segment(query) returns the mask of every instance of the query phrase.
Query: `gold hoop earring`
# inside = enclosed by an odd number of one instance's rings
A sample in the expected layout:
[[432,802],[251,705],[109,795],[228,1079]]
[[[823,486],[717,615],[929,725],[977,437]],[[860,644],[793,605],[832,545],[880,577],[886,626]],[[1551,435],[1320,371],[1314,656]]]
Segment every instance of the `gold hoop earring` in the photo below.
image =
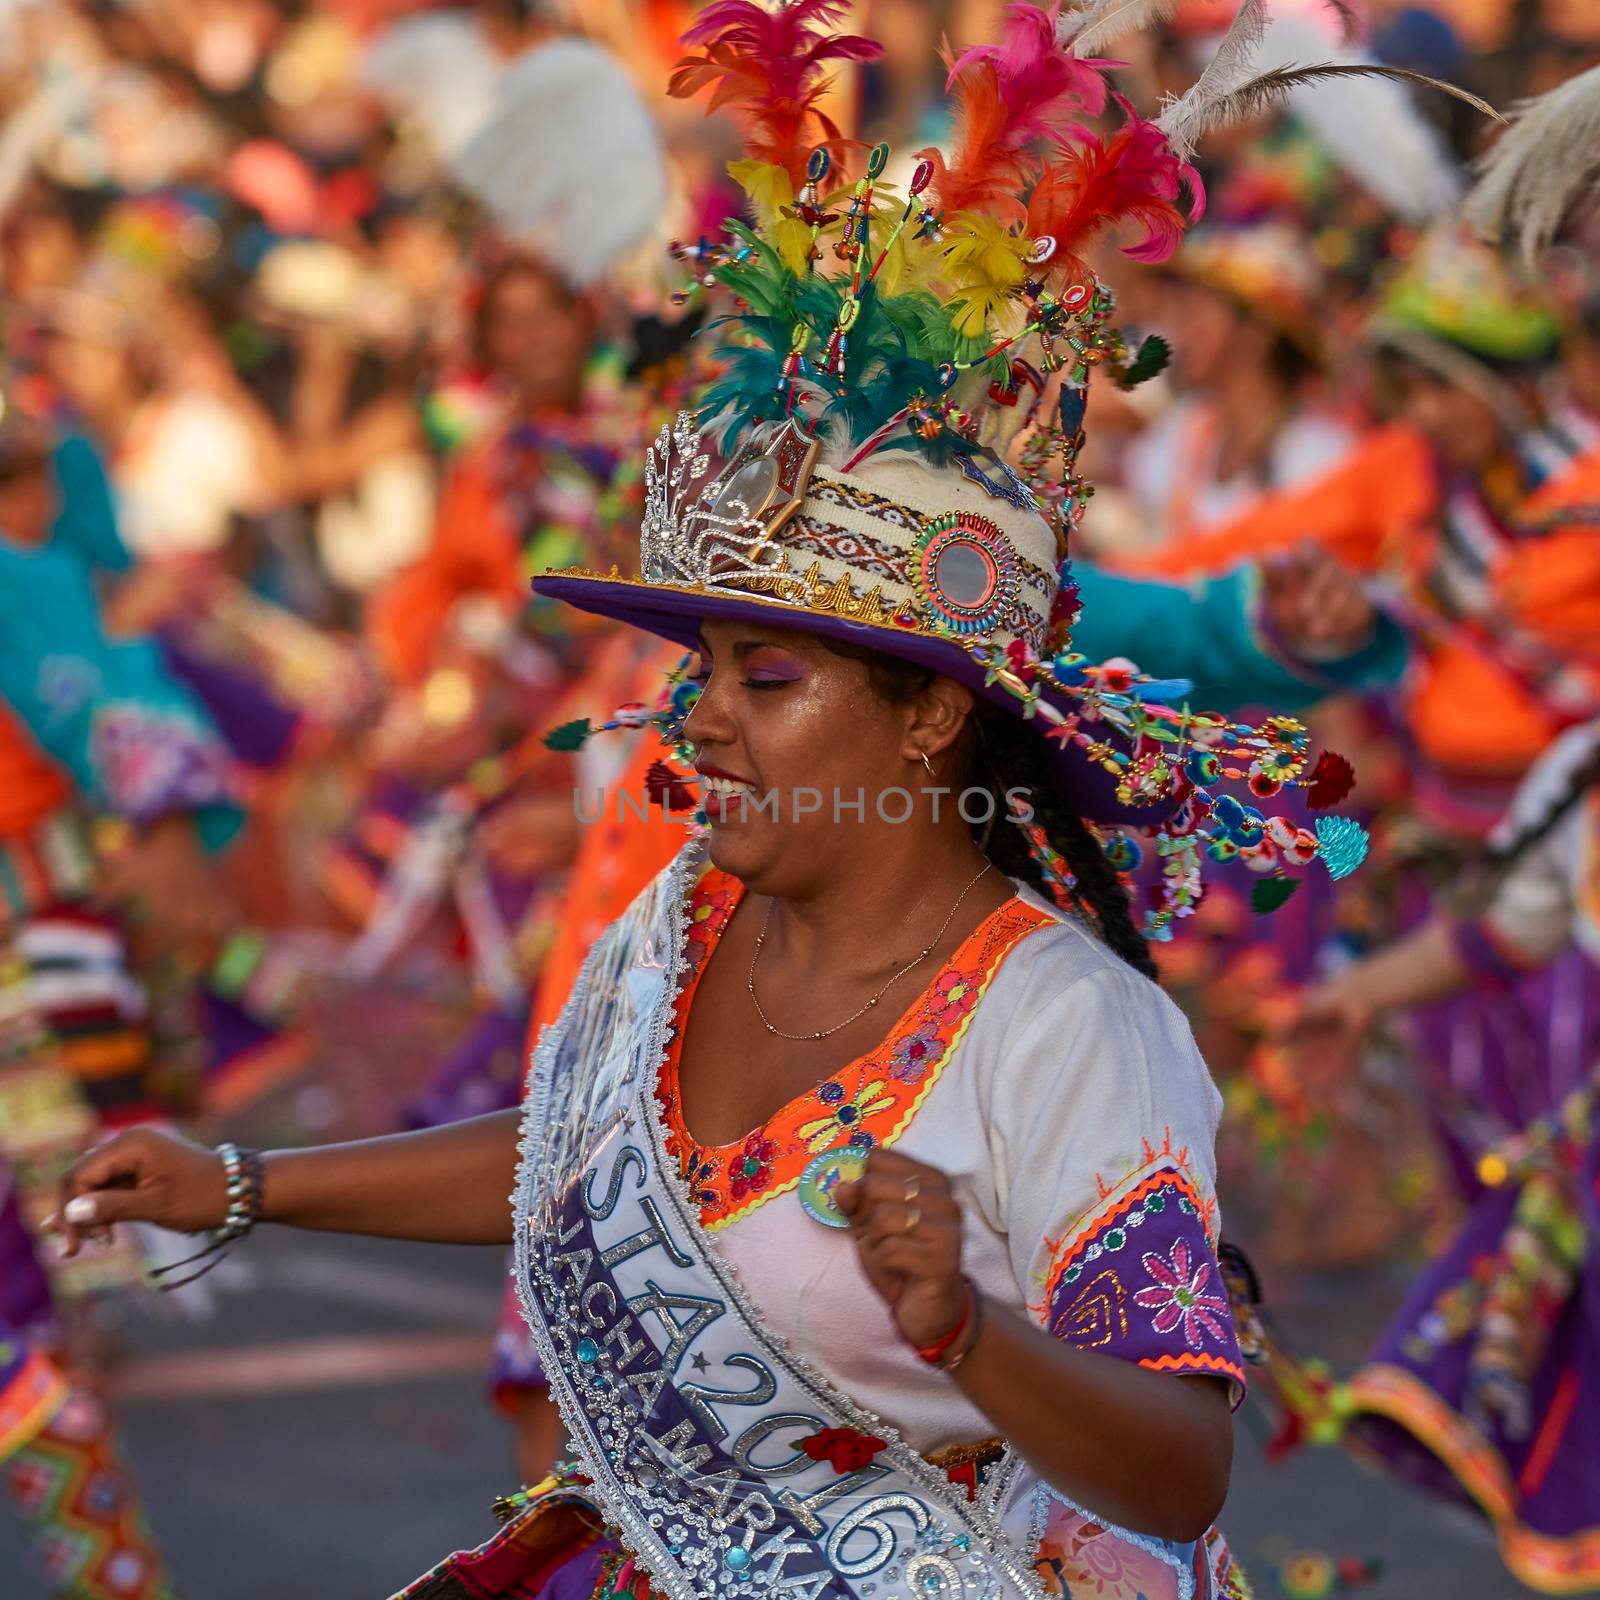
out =
[[930,779],[936,780],[937,776],[932,766],[929,756],[925,750],[918,751],[921,760]]

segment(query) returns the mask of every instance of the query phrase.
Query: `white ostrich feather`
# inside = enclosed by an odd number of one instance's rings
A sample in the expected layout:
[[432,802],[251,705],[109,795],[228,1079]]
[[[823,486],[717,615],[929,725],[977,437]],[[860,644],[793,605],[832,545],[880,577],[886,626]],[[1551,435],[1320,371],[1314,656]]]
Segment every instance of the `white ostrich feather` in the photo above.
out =
[[1526,268],[1535,273],[1570,212],[1600,178],[1600,66],[1512,109],[1511,124],[1478,164],[1479,175],[1463,209],[1467,220],[1485,241],[1519,255]]
[[1071,42],[1078,57],[1092,56],[1116,39],[1132,32],[1154,27],[1170,18],[1177,9],[1180,0],[1093,0],[1082,10],[1064,13],[1058,24],[1058,37],[1064,42]]
[[[1441,136],[1417,110],[1411,86],[1454,95],[1489,116],[1498,115],[1488,104],[1449,83],[1369,62],[1349,50],[1330,49],[1328,36],[1301,17],[1271,19],[1252,62],[1247,48],[1231,52],[1225,71],[1208,69],[1188,93],[1167,105],[1157,120],[1176,150],[1188,158],[1203,135],[1228,123],[1287,106],[1317,137],[1341,168],[1395,213],[1417,223],[1447,213],[1459,203],[1463,179]],[[1297,67],[1308,55],[1315,64]]]
[[[1375,75],[1347,77],[1333,85],[1308,84],[1293,91],[1288,102],[1297,118],[1319,138],[1342,170],[1398,216],[1418,224],[1450,213],[1459,203],[1466,183],[1459,165],[1439,129],[1421,111],[1413,85]],[[1345,65],[1369,65],[1358,49],[1334,47],[1305,17],[1278,17],[1268,28],[1261,60],[1263,66],[1307,60]],[[1493,115],[1492,109],[1477,103],[1486,114]]]
[[535,247],[576,285],[587,285],[606,275],[622,255],[649,237],[659,223],[668,197],[659,130],[629,75],[607,51],[587,40],[565,37],[527,52],[503,72],[493,114],[451,164],[453,178],[485,205],[505,233]]
[[360,81],[383,101],[392,114],[419,122],[438,157],[449,159],[461,151],[491,114],[504,64],[466,13],[422,13],[402,19],[383,31],[365,50],[360,69]]
[[1196,83],[1181,96],[1167,103],[1156,120],[1171,147],[1184,160],[1190,159],[1201,132],[1214,125],[1211,120],[1216,103],[1244,82],[1253,68],[1269,19],[1265,0],[1245,0]]

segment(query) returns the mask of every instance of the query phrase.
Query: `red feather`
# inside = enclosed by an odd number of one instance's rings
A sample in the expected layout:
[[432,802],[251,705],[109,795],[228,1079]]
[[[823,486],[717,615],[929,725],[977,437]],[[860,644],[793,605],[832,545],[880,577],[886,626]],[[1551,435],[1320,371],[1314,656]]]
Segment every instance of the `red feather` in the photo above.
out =
[[708,85],[715,85],[707,110],[731,109],[740,120],[749,156],[784,167],[797,187],[803,182],[807,159],[815,145],[841,143],[839,131],[816,105],[830,83],[823,70],[829,62],[873,60],[883,48],[869,38],[832,31],[849,8],[840,0],[795,0],[771,12],[755,0],[712,0],[681,40],[686,47],[700,47],[704,53],[682,58],[669,79],[668,93],[686,99]]
[[1355,784],[1355,773],[1351,764],[1345,757],[1331,750],[1323,750],[1313,771],[1308,787],[1307,804],[1311,809],[1323,809],[1339,803],[1350,793]]
[[646,791],[651,804],[665,804],[668,811],[675,812],[693,809],[698,802],[693,791],[688,788],[685,778],[664,762],[656,761],[650,764],[645,775]]
[[[1125,123],[1107,140],[1084,126],[1073,126],[1060,140],[1060,159],[1045,172],[1030,197],[1026,217],[1027,233],[1034,238],[1050,235],[1058,246],[1050,267],[1085,273],[1082,252],[1103,229],[1128,221],[1144,228],[1143,236],[1123,249],[1130,258],[1146,262],[1165,261],[1175,252],[1185,227],[1204,213],[1205,195],[1199,174],[1176,156],[1155,124],[1140,117],[1121,95],[1113,97],[1126,115]],[[1186,188],[1190,198],[1186,208],[1177,203]]]
[[1000,44],[971,48],[952,61],[946,87],[953,101],[953,155],[948,164],[936,149],[918,153],[934,165],[933,193],[946,215],[972,210],[1019,222],[1025,213],[1020,195],[1035,179],[1042,163],[1032,148],[1042,139],[1063,132],[1075,116],[1099,114],[1108,95],[1103,69],[1115,63],[1078,59],[1055,39],[1060,0],[1047,9],[1019,0],[1007,8]]

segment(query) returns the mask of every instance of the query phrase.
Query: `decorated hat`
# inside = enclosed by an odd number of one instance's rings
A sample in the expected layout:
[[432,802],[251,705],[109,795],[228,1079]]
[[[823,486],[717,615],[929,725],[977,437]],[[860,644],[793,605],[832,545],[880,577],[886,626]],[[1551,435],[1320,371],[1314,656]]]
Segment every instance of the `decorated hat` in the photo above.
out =
[[[833,64],[874,59],[875,42],[830,31],[846,9],[832,0],[803,0],[770,11],[753,0],[719,0],[701,12],[671,87],[680,96],[708,88],[742,120],[748,154],[729,168],[748,195],[754,222],[679,248],[699,291],[719,297],[714,373],[697,410],[662,429],[647,461],[640,576],[575,569],[536,577],[535,590],[692,647],[706,619],[739,617],[860,645],[948,676],[1038,725],[1063,793],[1088,823],[1150,831],[1167,871],[1146,931],[1159,937],[1197,901],[1200,855],[1245,859],[1271,877],[1319,859],[1342,876],[1366,849],[1359,825],[1325,817],[1314,831],[1269,818],[1254,805],[1289,784],[1309,784],[1319,805],[1347,793],[1350,769],[1335,756],[1312,765],[1303,728],[1286,718],[1259,728],[1191,708],[1186,682],[1154,682],[1123,662],[1097,665],[1071,649],[1078,602],[1067,547],[1093,491],[1078,470],[1090,377],[1130,386],[1162,368],[1168,351],[1157,337],[1132,345],[1115,325],[1115,302],[1087,259],[1112,231],[1133,260],[1165,261],[1204,206],[1199,179],[1163,131],[1110,89],[1106,62],[1078,55],[1055,7],[1012,4],[998,45],[969,49],[950,63],[951,148],[922,150],[896,185],[887,145],[869,150],[844,138],[818,106]],[[1127,857],[1124,834],[1105,835],[1114,862]],[[1215,790],[1224,779],[1250,787],[1249,800]]]
[[1324,276],[1307,231],[1284,216],[1227,226],[1206,225],[1187,239],[1171,264],[1178,275],[1222,295],[1267,325],[1313,361],[1325,360],[1324,323],[1328,313]]
[[1425,362],[1443,346],[1464,359],[1500,368],[1533,367],[1551,359],[1558,349],[1562,326],[1558,311],[1543,294],[1519,278],[1494,252],[1477,242],[1464,228],[1453,224],[1430,230],[1384,291],[1374,327],[1378,341]]

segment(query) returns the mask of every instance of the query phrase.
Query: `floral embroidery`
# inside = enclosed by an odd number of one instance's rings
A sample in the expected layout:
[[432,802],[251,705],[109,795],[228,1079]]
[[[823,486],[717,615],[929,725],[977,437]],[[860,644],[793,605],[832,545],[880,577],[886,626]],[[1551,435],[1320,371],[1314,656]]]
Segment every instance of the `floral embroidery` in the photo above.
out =
[[737,1202],[752,1194],[757,1194],[769,1187],[772,1181],[772,1163],[777,1154],[777,1145],[759,1132],[751,1134],[729,1164],[731,1177],[729,1192],[732,1199]]
[[676,1027],[656,1085],[670,1153],[678,1163],[707,1228],[721,1227],[796,1186],[811,1156],[836,1144],[865,1148],[892,1142],[902,1132],[952,1056],[985,989],[1011,950],[1029,933],[1054,921],[1048,914],[1013,898],[981,923],[892,1028],[883,1043],[782,1108],[758,1131],[727,1146],[698,1146],[684,1126],[676,1079],[683,1034],[701,972],[743,893],[738,881],[713,869],[704,874],[692,894],[687,914],[687,975],[677,999]]
[[946,971],[936,979],[930,991],[930,1007],[935,1027],[950,1027],[955,1025],[973,1009],[981,992],[969,974],[956,971]]
[[1204,1292],[1214,1273],[1211,1262],[1192,1264],[1188,1245],[1181,1240],[1173,1244],[1169,1258],[1148,1252],[1141,1261],[1147,1273],[1156,1280],[1157,1287],[1143,1289],[1133,1296],[1137,1305],[1157,1311],[1152,1324],[1157,1333],[1166,1333],[1181,1325],[1185,1341],[1193,1352],[1203,1347],[1202,1330],[1220,1342],[1227,1336],[1216,1316],[1228,1317],[1228,1305],[1225,1297]]
[[686,983],[696,977],[738,902],[740,887],[735,880],[724,874],[712,872],[703,876],[693,896],[688,913],[688,926],[686,932]]
[[[1034,1311],[1053,1334],[1080,1348],[1098,1350],[1155,1370],[1212,1373],[1230,1378],[1243,1393],[1245,1372],[1229,1305],[1207,1226],[1212,1216],[1189,1175],[1168,1157],[1153,1171],[1114,1191],[1091,1221],[1079,1220],[1063,1239],[1049,1244],[1051,1262],[1045,1299]],[[1129,1320],[1128,1301],[1150,1316]]]
[[835,1082],[826,1083],[816,1092],[824,1104],[832,1104],[832,1110],[826,1115],[803,1123],[797,1130],[798,1137],[811,1152],[819,1152],[838,1142],[841,1135],[853,1135],[866,1120],[897,1103],[893,1095],[882,1093],[887,1086],[881,1081],[864,1084],[850,1101],[843,1101],[843,1091]]
[[891,1055],[890,1076],[899,1081],[913,1083],[920,1081],[937,1051],[938,1041],[936,1033],[918,1031],[897,1042]]

